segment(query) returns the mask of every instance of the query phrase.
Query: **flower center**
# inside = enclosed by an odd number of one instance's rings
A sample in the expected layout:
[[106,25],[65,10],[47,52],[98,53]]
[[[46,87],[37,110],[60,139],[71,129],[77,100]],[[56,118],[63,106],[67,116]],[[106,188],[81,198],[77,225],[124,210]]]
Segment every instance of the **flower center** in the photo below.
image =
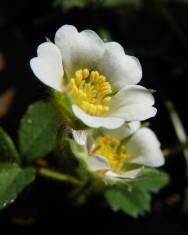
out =
[[75,104],[76,104],[83,110],[89,114],[95,116],[105,113],[109,111],[109,103],[111,99],[111,96],[110,96],[112,92],[111,85],[106,81],[106,77],[102,75],[97,71],[91,71],[91,72],[87,69],[83,69],[76,71],[74,77],[70,79],[67,88],[70,95]]
[[121,141],[109,135],[104,135],[106,136],[101,136],[97,138],[95,145],[95,147],[92,151],[91,155],[100,155],[107,158],[109,162],[112,169],[112,170],[116,171],[120,170],[120,169],[124,163],[124,162],[128,157],[129,159],[129,155],[127,154],[125,145],[121,143]]

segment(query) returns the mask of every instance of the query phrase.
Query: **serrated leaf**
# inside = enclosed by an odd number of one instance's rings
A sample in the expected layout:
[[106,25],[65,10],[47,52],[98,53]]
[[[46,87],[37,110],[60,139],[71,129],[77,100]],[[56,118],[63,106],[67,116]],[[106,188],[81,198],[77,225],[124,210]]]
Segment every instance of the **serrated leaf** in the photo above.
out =
[[114,211],[118,211],[120,210],[129,215],[133,217],[137,217],[137,216],[145,213],[145,212],[150,210],[150,199],[151,201],[150,195],[146,192],[139,189],[140,188],[133,187],[131,191],[125,190],[109,190],[106,192],[105,193],[105,197],[107,201],[110,206]]
[[156,193],[169,182],[169,178],[167,174],[158,170],[152,169],[144,169],[143,175],[133,180],[127,180],[129,179],[122,180],[118,180],[114,181],[110,180],[107,191],[105,193],[105,197],[108,203],[113,210],[118,211],[120,210],[131,216],[136,217],[139,215],[141,215],[150,210],[150,204],[151,198],[150,193]]
[[19,145],[20,151],[25,161],[33,161],[44,157],[52,151],[55,145],[58,126],[58,122],[55,113],[51,104],[47,102],[40,101],[31,105],[24,116],[21,121],[19,132]]
[[132,185],[136,186],[145,190],[149,192],[156,193],[162,188],[166,186],[169,182],[169,178],[167,174],[161,171],[154,169],[145,169],[143,175],[136,179],[132,181]]
[[19,162],[19,155],[14,144],[12,140],[6,132],[0,127],[0,160],[11,161],[15,162]]
[[20,192],[22,192],[24,188],[28,185],[34,180],[35,176],[35,170],[32,168],[28,168],[22,169],[15,163],[0,163],[0,209],[2,209],[6,207],[10,204],[14,202]]

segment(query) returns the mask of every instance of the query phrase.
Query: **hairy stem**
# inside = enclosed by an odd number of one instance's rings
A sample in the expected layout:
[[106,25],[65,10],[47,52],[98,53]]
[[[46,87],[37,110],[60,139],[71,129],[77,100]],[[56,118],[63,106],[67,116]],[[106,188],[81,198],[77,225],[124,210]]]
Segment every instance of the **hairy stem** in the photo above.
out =
[[63,174],[59,172],[51,170],[52,169],[44,168],[40,168],[38,172],[39,174],[40,175],[44,177],[50,178],[57,181],[61,181],[76,185],[79,185],[80,183],[80,181],[73,177],[68,175]]

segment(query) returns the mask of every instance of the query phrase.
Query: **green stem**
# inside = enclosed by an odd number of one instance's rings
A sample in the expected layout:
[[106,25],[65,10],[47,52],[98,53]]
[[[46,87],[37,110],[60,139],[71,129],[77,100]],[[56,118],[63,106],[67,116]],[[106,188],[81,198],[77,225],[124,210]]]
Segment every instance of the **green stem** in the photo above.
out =
[[[186,164],[186,175],[188,179],[188,148],[187,144],[188,140],[187,134],[184,127],[180,117],[176,110],[172,101],[170,100],[166,100],[165,105],[169,113],[170,118],[175,131],[177,137],[181,146],[182,146],[181,148],[185,158]],[[177,148],[176,152],[178,150]]]
[[50,178],[57,181],[61,181],[69,183],[76,185],[79,185],[80,183],[80,181],[71,176],[63,174],[59,172],[54,171],[47,168],[40,168],[38,172],[39,174],[40,175],[45,177]]
[[186,149],[188,148],[188,142],[184,143],[186,144],[180,144],[175,146],[171,148],[169,148],[163,149],[163,153],[165,157],[169,157],[169,156],[178,154],[182,152]]

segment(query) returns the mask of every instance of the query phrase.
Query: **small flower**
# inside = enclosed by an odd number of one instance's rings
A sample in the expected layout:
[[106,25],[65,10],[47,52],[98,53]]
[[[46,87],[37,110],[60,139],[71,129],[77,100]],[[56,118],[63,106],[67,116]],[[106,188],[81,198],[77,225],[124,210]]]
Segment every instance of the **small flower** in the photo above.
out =
[[[145,127],[139,128],[141,123],[137,122],[131,122],[128,126],[124,126],[115,130],[98,129],[97,131],[85,132],[85,137],[83,132],[77,131],[73,131],[73,136],[76,142],[81,145],[85,142],[85,145],[87,145],[87,160],[86,160],[88,167],[91,171],[95,172],[99,175],[105,176],[113,178],[124,178],[133,179],[140,175],[144,166],[151,167],[158,167],[164,165],[164,158],[160,148],[160,144],[156,136],[152,130]],[[86,134],[87,136],[87,143],[86,140]]]
[[37,50],[37,56],[30,61],[31,67],[36,77],[48,86],[52,88],[55,102],[59,110],[65,118],[74,129],[80,129],[78,122],[75,126],[74,118],[79,119],[81,123],[88,127],[96,128],[101,127],[109,129],[114,129],[120,127],[124,122],[145,120],[156,114],[156,109],[153,107],[154,99],[150,92],[145,88],[136,84],[141,80],[142,74],[141,66],[137,58],[126,54],[120,44],[116,42],[103,42],[99,36],[94,31],[86,30],[79,32],[74,26],[68,25],[64,25],[56,32],[55,39],[55,44],[51,42],[42,43]]

